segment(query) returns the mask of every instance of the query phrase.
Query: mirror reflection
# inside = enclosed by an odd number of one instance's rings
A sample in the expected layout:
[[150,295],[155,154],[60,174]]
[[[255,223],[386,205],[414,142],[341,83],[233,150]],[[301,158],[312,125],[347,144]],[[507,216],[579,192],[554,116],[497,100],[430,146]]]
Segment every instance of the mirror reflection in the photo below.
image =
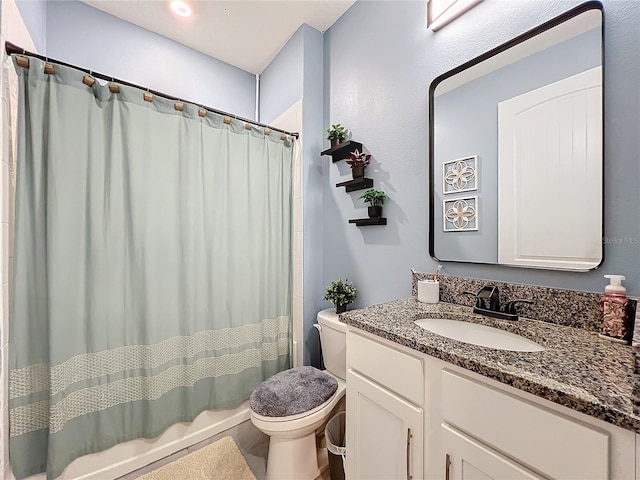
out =
[[496,264],[536,268],[583,271],[595,268],[602,262],[603,119],[602,114],[602,12],[600,3],[589,2],[436,79],[430,89],[431,150],[430,253],[437,260]]

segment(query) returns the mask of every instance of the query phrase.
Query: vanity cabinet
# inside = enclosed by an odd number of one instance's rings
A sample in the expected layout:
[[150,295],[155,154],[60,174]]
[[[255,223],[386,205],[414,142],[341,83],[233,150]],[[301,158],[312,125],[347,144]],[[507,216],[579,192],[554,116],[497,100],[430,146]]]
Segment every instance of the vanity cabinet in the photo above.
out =
[[[608,478],[609,436],[607,432],[544,408],[524,399],[495,388],[466,374],[447,367],[441,370],[441,407],[440,414],[445,428],[443,438],[451,438],[450,432],[458,430],[476,439],[489,449],[499,452],[517,461],[519,465],[541,472],[547,478],[555,478],[580,480]],[[535,477],[517,477],[522,478],[539,478]],[[511,478],[507,477],[490,477],[495,478]]]
[[[522,479],[628,480],[636,478],[636,433],[621,428],[459,367],[352,327],[347,328],[347,469],[351,479],[407,479],[406,463],[409,458],[412,478],[460,480],[497,479],[509,480]],[[408,428],[412,435],[409,456],[406,449]]]
[[411,479],[423,479],[423,432],[424,422],[422,382],[413,381],[416,377],[399,375],[399,369],[407,369],[419,379],[422,375],[422,361],[416,358],[352,333],[347,336],[347,407],[348,431],[346,439],[347,455],[347,478],[372,480]]
[[442,428],[442,445],[444,450],[445,464],[444,478],[450,480],[508,479],[513,480],[544,480],[543,478],[525,469],[482,443],[443,423]]
[[347,374],[347,413],[350,423],[347,438],[347,451],[354,456],[355,461],[349,461],[349,478],[374,480],[422,478],[421,473],[423,410],[417,407],[353,371],[349,370]]

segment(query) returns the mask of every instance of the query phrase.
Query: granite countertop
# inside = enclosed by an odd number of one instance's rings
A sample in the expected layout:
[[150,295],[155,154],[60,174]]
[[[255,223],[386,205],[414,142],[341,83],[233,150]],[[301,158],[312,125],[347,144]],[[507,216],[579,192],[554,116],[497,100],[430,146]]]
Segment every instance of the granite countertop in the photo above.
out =
[[[471,308],[447,303],[429,304],[418,302],[415,296],[340,314],[340,320],[352,326],[535,395],[623,428],[640,432],[640,418],[634,414],[634,354],[631,347],[600,338],[596,333],[587,330],[522,318],[516,322],[496,319],[474,314]],[[532,340],[546,348],[541,352],[512,352],[473,345],[440,336],[415,325],[413,321],[420,318],[444,318],[464,320],[500,328]]]

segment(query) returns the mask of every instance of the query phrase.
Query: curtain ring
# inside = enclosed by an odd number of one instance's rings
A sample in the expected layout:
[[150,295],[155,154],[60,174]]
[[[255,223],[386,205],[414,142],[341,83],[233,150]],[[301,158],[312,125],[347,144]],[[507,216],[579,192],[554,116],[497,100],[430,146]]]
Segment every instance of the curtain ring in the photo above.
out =
[[45,60],[44,71],[45,74],[54,74],[54,70],[55,72],[53,65],[49,63],[48,56],[45,56]]

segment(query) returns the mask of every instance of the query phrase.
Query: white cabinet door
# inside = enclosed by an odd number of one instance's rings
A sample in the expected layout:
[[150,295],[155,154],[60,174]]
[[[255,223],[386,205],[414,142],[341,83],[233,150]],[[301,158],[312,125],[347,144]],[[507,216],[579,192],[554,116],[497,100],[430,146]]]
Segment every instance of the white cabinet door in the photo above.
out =
[[541,477],[510,461],[478,442],[464,435],[444,423],[442,429],[443,448],[445,457],[445,472],[444,476],[446,480],[541,480]]
[[414,406],[398,396],[382,388],[376,384],[348,369],[347,376],[347,416],[346,437],[348,478],[360,480],[401,480],[412,479],[417,480],[423,478],[422,460],[423,456],[423,409]]

